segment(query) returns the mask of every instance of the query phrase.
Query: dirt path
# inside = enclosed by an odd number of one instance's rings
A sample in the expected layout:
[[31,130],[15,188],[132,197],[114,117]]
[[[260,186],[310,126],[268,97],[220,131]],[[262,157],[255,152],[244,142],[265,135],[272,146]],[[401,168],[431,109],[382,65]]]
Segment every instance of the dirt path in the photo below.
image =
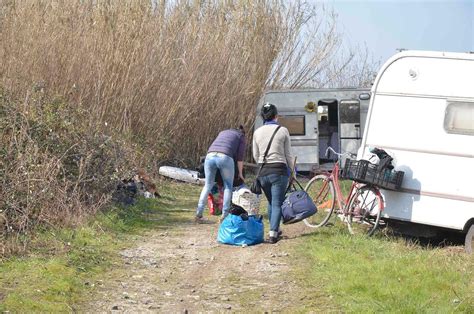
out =
[[189,222],[168,230],[151,233],[139,240],[135,247],[121,252],[122,264],[110,273],[104,275],[104,279],[95,291],[93,300],[86,306],[85,311],[95,312],[99,311],[184,313],[233,311],[270,312],[290,311],[294,309],[302,309],[304,297],[292,276],[291,271],[292,260],[291,247],[301,241],[300,235],[306,231],[302,223],[284,227],[285,238],[276,244],[264,244],[248,247],[238,247],[217,244],[216,237],[218,228],[217,219],[213,217],[212,223],[196,225],[192,221],[192,213],[189,213]]

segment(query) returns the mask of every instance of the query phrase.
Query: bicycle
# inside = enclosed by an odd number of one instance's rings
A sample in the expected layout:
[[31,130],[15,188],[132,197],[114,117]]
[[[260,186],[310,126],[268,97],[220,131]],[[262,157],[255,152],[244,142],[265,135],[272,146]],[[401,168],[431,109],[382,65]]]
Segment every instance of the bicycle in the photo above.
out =
[[[304,220],[304,222],[308,227],[317,228],[327,225],[335,209],[336,203],[338,206],[337,213],[341,220],[346,223],[350,233],[355,235],[356,231],[353,225],[357,223],[365,231],[367,235],[371,236],[379,226],[384,205],[383,197],[377,186],[353,181],[350,188],[349,194],[344,198],[339,181],[340,175],[339,159],[334,165],[331,171],[325,171],[313,177],[306,185],[305,190],[311,197],[316,205],[318,210],[316,214]],[[340,159],[344,154],[340,154],[336,152],[331,147],[327,147],[326,154],[330,151],[337,155]]]

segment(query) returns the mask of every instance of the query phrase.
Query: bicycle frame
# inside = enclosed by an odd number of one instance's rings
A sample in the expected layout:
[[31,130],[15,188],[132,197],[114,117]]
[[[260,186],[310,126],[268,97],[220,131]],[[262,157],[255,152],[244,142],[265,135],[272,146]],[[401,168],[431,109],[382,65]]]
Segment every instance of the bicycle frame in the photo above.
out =
[[[352,195],[355,189],[358,189],[365,184],[352,181],[351,187],[349,193],[345,198],[343,195],[339,181],[339,171],[340,173],[339,161],[337,161],[332,168],[331,172],[327,171],[320,173],[328,177],[328,181],[332,181],[335,189],[335,196],[337,204],[339,209],[345,211],[347,210],[346,206],[349,202]],[[375,192],[377,196],[379,196],[380,201],[379,205],[380,210],[384,210],[384,203],[383,196],[378,188],[375,188]],[[322,188],[320,193],[325,190],[327,182],[325,182]],[[318,198],[322,195],[320,194],[316,197]]]
[[339,159],[334,164],[332,170],[319,172],[310,180],[306,186],[305,190],[312,192],[311,196],[315,200],[320,210],[321,215],[317,216],[312,220],[305,219],[305,224],[310,227],[314,228],[318,228],[326,225],[334,212],[346,224],[351,234],[356,234],[356,229],[352,227],[353,222],[363,225],[367,235],[372,235],[379,225],[384,205],[383,197],[377,186],[353,181],[351,183],[350,190],[346,197],[344,196],[339,179],[340,171],[340,160],[343,155],[336,152],[330,147],[327,148],[338,155]]

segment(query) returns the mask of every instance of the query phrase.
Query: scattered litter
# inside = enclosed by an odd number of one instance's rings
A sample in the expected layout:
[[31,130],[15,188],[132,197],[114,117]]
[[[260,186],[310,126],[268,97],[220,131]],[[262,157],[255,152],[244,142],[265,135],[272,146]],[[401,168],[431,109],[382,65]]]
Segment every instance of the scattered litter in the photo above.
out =
[[157,191],[155,183],[151,180],[150,176],[146,174],[143,170],[139,170],[136,175],[128,179],[124,179],[118,183],[116,189],[112,195],[112,199],[117,203],[125,205],[133,205],[138,197],[142,196],[146,198],[150,198],[161,197]]

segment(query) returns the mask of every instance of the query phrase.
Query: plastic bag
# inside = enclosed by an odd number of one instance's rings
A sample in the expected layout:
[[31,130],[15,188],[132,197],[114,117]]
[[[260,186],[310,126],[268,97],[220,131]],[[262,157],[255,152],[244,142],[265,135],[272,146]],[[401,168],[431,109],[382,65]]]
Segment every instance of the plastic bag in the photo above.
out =
[[243,245],[253,245],[261,243],[264,241],[264,226],[262,220],[262,216],[248,216],[248,220],[244,220],[241,216],[229,214],[223,221],[220,226],[218,232],[217,241],[221,243],[240,246]]
[[223,197],[224,191],[223,186],[217,185],[213,185],[215,186],[211,189],[211,193],[208,194],[208,206],[210,215],[221,215],[223,206]]

